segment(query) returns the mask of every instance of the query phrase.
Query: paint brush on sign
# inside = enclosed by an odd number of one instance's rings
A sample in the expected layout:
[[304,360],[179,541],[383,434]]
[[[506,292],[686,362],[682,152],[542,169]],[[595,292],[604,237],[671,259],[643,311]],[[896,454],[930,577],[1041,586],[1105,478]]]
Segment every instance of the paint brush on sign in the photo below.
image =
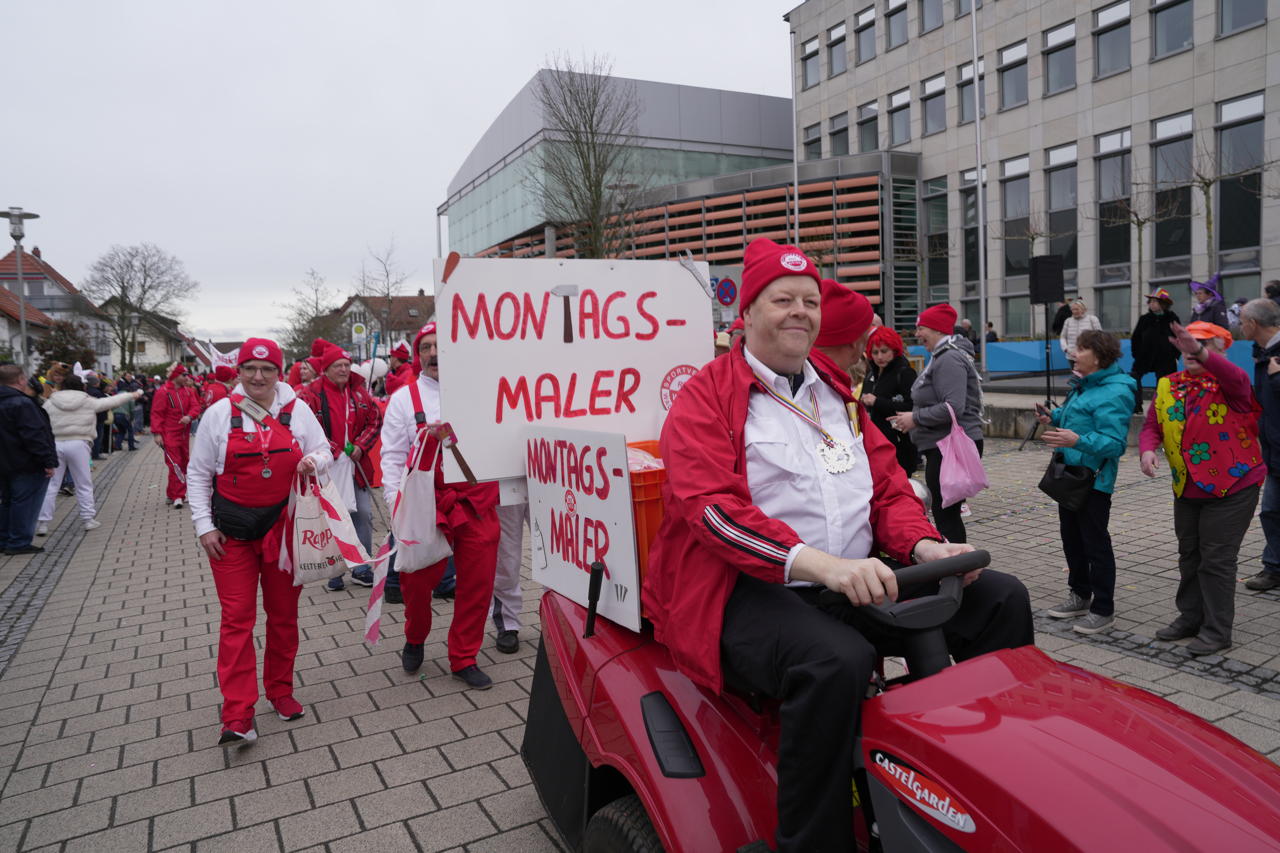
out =
[[460,260],[460,255],[456,252],[450,252],[446,259],[441,280],[442,283],[447,283],[449,278],[457,266]]

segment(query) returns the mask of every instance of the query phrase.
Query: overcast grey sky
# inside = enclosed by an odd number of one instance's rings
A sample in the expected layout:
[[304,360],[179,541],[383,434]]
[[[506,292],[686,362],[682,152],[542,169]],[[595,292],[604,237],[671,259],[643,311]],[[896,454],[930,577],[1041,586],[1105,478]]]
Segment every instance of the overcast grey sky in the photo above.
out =
[[620,76],[788,96],[788,29],[781,16],[799,3],[768,0],[560,0],[551,3],[370,0],[17,0],[3,4],[5,111],[0,146],[0,206],[19,205],[42,215],[28,226],[27,247],[40,246],[45,258],[75,283],[110,245],[151,241],[181,258],[202,289],[186,311],[186,326],[202,337],[232,339],[278,327],[289,289],[314,266],[336,291],[348,292],[368,247],[384,247],[393,235],[412,287],[430,287],[436,233],[434,213],[455,170],[497,114],[554,51],[606,53]]

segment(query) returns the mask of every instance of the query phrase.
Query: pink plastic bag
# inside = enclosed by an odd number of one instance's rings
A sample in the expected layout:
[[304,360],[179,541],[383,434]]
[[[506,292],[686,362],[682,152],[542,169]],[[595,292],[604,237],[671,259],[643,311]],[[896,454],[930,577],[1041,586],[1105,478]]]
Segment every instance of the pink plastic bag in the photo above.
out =
[[989,485],[976,444],[958,423],[953,409],[947,404],[948,410],[951,416],[952,426],[950,433],[938,441],[937,447],[941,455],[939,486],[941,494],[941,505],[946,508],[976,495]]

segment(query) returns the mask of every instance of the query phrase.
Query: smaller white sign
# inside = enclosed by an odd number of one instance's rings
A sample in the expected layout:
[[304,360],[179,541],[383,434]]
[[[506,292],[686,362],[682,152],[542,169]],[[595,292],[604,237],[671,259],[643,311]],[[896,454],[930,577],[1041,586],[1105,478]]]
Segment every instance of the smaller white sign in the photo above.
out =
[[367,334],[367,327],[362,323],[357,322],[352,325],[351,330],[353,341],[360,342],[366,338]]
[[547,427],[531,427],[527,429],[526,460],[530,526],[532,579],[586,607],[588,598],[591,565],[599,560],[605,567],[597,611],[599,615],[636,632],[640,630],[641,611],[639,575],[635,546],[635,530],[625,436],[621,434]]

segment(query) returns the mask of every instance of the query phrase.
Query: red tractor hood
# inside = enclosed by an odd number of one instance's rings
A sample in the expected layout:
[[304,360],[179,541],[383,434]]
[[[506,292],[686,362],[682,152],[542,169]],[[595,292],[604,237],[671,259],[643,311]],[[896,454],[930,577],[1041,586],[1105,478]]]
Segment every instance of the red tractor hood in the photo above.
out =
[[870,774],[902,782],[896,789],[898,797],[912,803],[908,789],[933,801],[953,825],[913,802],[930,823],[966,849],[1177,851],[1280,849],[1280,768],[1230,735],[1165,700],[1141,690],[1056,661],[1032,646],[984,655],[920,681],[890,691],[865,704],[863,754]]

